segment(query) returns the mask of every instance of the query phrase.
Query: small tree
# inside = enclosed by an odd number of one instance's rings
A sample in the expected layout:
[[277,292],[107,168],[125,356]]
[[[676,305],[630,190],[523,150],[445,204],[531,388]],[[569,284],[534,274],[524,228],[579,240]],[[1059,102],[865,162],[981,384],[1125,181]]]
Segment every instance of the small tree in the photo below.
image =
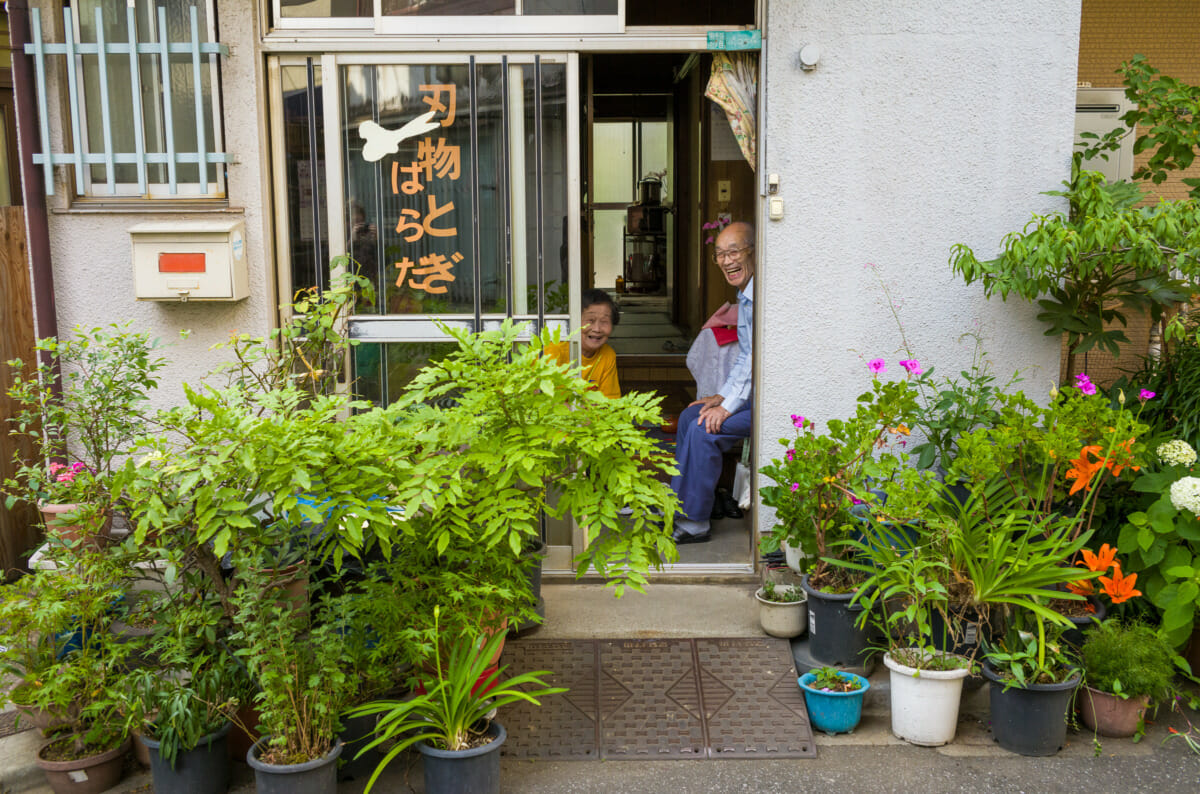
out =
[[[1133,174],[1134,178],[1162,183],[1168,171],[1189,168],[1200,142],[1200,89],[1162,75],[1137,55],[1118,70],[1125,76],[1126,95],[1136,106],[1120,119],[1126,124],[1101,137],[1086,132],[1083,137],[1096,141],[1073,156],[1071,177],[1063,190],[1046,193],[1068,199],[1069,212],[1037,216],[1021,231],[1005,236],[999,258],[982,261],[964,244],[954,245],[949,264],[968,284],[981,280],[988,298],[998,292],[1004,300],[1011,292],[1042,307],[1037,319],[1047,323],[1046,336],[1067,335],[1067,376],[1076,374],[1076,357],[1097,346],[1119,356],[1119,345],[1129,341],[1122,329],[1107,326],[1115,322],[1127,325],[1126,311],[1146,311],[1155,324],[1196,290],[1200,279],[1200,179],[1182,179],[1190,187],[1192,199],[1139,207],[1145,197],[1140,187],[1126,182],[1106,183],[1102,174],[1082,168],[1085,161],[1117,148],[1121,139],[1140,126],[1134,152],[1153,151],[1148,161]],[[1182,322],[1175,318],[1166,328],[1167,339],[1182,335]]]

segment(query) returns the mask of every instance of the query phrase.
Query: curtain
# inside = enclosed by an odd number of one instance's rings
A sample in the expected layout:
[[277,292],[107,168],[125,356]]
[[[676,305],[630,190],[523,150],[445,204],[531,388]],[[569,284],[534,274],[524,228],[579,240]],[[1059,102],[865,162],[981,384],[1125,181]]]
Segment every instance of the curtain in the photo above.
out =
[[756,164],[757,54],[750,51],[716,52],[713,58],[711,75],[704,95],[717,103],[725,112],[735,138],[752,170]]

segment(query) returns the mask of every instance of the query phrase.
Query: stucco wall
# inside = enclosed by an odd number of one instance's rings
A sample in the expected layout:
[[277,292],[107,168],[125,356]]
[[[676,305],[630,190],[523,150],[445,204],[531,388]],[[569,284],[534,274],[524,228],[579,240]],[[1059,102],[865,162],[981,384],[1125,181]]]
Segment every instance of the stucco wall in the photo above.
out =
[[[255,52],[257,22],[252,3],[221,3],[218,10],[219,40],[230,46],[231,53],[221,61],[225,149],[238,160],[227,169],[228,208],[220,214],[170,211],[150,213],[142,211],[99,209],[68,199],[75,189],[70,170],[57,167],[55,195],[47,198],[51,210],[49,218],[57,317],[60,335],[66,335],[77,324],[93,326],[130,320],[136,330],[145,330],[169,345],[165,352],[171,364],[161,374],[162,387],[154,402],[164,405],[181,399],[181,382],[194,383],[220,361],[222,353],[208,349],[234,329],[255,334],[265,333],[274,317],[273,277],[268,269],[267,220],[262,187],[263,105],[262,76]],[[245,219],[250,296],[239,302],[152,302],[135,300],[129,228],[145,221],[194,220],[231,217],[230,213]],[[62,19],[57,3],[41,2],[45,31],[51,36],[50,19]],[[65,95],[61,71],[54,71],[48,84],[48,96]],[[52,101],[51,116],[55,131],[62,130],[60,108]],[[186,340],[179,338],[182,328],[192,331]],[[51,141],[64,140],[58,131]]]
[[[892,377],[902,356],[901,336],[874,277],[863,265],[874,262],[897,302],[906,337],[917,360],[943,374],[957,373],[969,363],[973,346],[958,341],[963,333],[978,328],[999,376],[1021,369],[1028,393],[1044,396],[1058,372],[1058,340],[1044,337],[1033,308],[1019,300],[985,302],[980,286],[963,286],[947,266],[951,245],[966,242],[982,257],[994,256],[1004,235],[1026,224],[1032,215],[1061,208],[1060,200],[1040,194],[1069,177],[1080,8],[1078,0],[1016,0],[981,11],[973,3],[861,0],[835,3],[772,2],[766,29],[766,171],[779,174],[786,215],[778,221],[764,220],[763,246],[759,253],[760,302],[757,310],[760,334],[757,451],[760,464],[782,453],[776,439],[793,435],[789,414],[802,414],[818,422],[847,415],[870,383],[864,360],[880,355],[888,359]],[[823,54],[815,71],[803,72],[797,61],[801,44],[819,44]],[[771,528],[770,512],[759,516],[760,531]]]

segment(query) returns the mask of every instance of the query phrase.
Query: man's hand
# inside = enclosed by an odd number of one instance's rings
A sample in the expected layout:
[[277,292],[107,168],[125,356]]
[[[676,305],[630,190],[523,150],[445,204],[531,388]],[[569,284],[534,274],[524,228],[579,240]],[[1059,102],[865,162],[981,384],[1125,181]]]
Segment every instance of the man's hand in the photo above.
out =
[[713,434],[720,432],[723,423],[731,414],[719,404],[701,409],[698,422],[703,424],[708,433]]
[[689,404],[688,408],[694,405],[703,405],[705,409],[721,405],[723,403],[724,399],[722,395],[717,394],[696,400]]

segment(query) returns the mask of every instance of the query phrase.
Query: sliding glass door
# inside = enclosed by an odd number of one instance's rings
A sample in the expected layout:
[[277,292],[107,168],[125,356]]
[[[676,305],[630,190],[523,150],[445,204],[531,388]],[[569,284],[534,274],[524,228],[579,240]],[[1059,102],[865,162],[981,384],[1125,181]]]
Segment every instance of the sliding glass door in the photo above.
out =
[[[529,322],[531,334],[544,327],[560,327],[564,333],[577,326],[580,283],[578,218],[580,214],[576,57],[572,55],[353,56],[327,54],[311,57],[281,56],[270,61],[273,107],[277,246],[281,296],[327,283],[331,258],[344,254],[376,286],[375,300],[361,303],[348,325],[351,336],[359,340],[350,369],[350,389],[381,405],[393,400],[420,367],[451,350],[452,342],[433,319],[452,327],[483,331],[509,317]],[[547,528],[552,567],[569,568],[575,533],[567,523]]]

